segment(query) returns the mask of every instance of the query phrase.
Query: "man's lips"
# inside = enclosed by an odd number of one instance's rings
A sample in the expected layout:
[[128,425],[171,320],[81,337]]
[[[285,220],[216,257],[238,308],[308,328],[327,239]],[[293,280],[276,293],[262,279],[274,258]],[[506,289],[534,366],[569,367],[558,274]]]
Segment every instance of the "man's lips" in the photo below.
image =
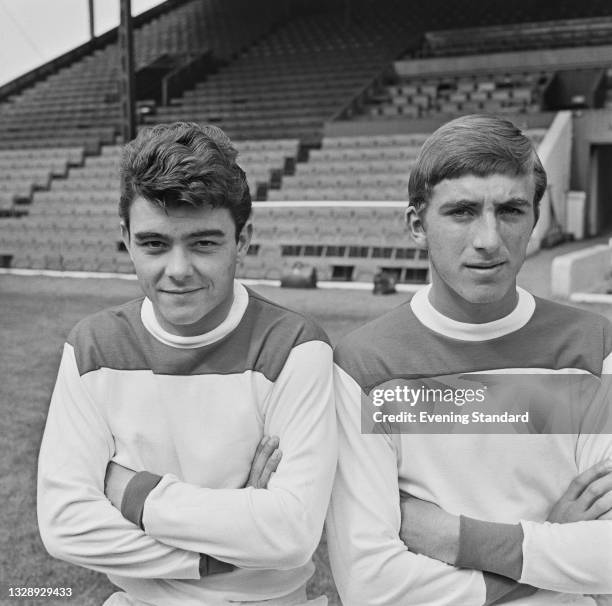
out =
[[505,261],[493,261],[489,262],[467,263],[463,264],[470,269],[483,270],[491,270],[500,267],[505,264]]
[[167,294],[176,295],[183,295],[188,294],[202,290],[203,287],[197,287],[199,288],[181,289],[159,289],[159,292]]

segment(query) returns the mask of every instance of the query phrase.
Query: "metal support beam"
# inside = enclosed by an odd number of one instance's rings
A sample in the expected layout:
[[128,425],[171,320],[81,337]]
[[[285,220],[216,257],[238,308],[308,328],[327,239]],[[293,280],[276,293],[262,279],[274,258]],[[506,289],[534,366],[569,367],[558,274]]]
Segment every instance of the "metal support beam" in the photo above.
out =
[[131,0],[120,0],[120,23],[118,32],[120,57],[120,68],[119,87],[120,101],[122,112],[122,125],[121,132],[124,143],[134,138],[136,134],[135,91],[133,37],[131,10]]
[[89,23],[90,39],[96,38],[95,37],[95,28],[94,5],[94,0],[88,0],[89,10]]

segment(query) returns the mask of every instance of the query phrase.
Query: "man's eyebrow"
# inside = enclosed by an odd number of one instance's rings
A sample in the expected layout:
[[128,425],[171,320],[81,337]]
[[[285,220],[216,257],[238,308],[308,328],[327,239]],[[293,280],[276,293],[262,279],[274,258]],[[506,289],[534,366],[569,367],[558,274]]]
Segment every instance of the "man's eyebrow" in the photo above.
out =
[[467,199],[452,199],[454,200],[449,200],[440,205],[441,209],[458,206],[474,206],[482,203],[479,201]]
[[207,237],[223,237],[227,234],[223,230],[219,229],[212,229],[208,230],[200,230],[186,234],[184,237],[188,239]]
[[156,238],[158,239],[167,237],[162,234],[157,232],[151,231],[140,231],[142,232],[138,232],[134,233],[134,237],[137,239],[141,240],[151,238]]
[[[457,206],[475,206],[481,204],[481,201],[470,199],[459,198],[461,199],[450,200],[441,204],[440,209],[451,208]],[[511,204],[519,206],[531,206],[531,201],[518,197],[513,197],[497,203],[497,205]]]
[[532,203],[528,200],[521,198],[518,197],[514,197],[509,199],[502,202],[500,203],[503,204],[513,204],[521,206],[531,206]]
[[[211,229],[209,230],[200,230],[188,233],[182,236],[185,239],[190,239],[206,237],[223,237],[226,235],[224,231],[220,229]],[[142,240],[152,238],[163,239],[169,237],[165,235],[154,231],[142,231],[134,234],[135,239]]]

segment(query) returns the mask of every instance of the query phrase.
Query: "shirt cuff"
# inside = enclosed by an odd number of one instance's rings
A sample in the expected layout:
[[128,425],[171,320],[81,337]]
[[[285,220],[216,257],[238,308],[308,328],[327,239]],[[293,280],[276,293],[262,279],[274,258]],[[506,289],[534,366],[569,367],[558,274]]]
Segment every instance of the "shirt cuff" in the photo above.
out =
[[149,494],[157,485],[163,477],[146,471],[136,473],[131,479],[126,486],[122,499],[120,511],[124,517],[144,530],[142,520],[145,500]]
[[493,573],[485,572],[483,574],[486,590],[486,597],[485,606],[498,605],[521,598],[530,596],[537,591],[537,588],[524,584],[520,584],[513,580]]
[[231,572],[236,569],[236,567],[228,563],[216,559],[205,554],[200,554],[199,570],[201,578],[212,575]]
[[477,520],[464,516],[460,516],[460,525],[459,548],[456,566],[471,569],[491,572],[517,581],[521,577],[523,562],[522,546],[523,538],[523,531],[521,525],[488,522]]

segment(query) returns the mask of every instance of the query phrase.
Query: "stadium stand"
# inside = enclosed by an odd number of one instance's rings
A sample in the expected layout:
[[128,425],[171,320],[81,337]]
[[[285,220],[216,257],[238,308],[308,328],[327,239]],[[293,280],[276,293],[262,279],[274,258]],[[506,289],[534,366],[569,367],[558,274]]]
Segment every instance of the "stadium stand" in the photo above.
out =
[[[402,282],[423,282],[427,276],[427,259],[412,246],[401,221],[409,170],[424,137],[449,116],[478,111],[505,113],[530,123],[558,76],[554,66],[509,69],[492,61],[486,70],[402,75],[393,68],[424,54],[435,60],[473,51],[473,41],[481,40],[485,53],[531,48],[581,49],[607,43],[612,24],[609,5],[603,0],[561,0],[554,5],[522,1],[511,3],[470,0],[470,8],[437,0],[418,6],[396,0],[341,2],[258,2],[251,0],[171,0],[137,24],[135,35],[138,98],[146,103],[145,125],[182,119],[218,124],[236,141],[254,199],[269,201],[255,203],[256,238],[239,273],[245,277],[278,278],[298,263],[314,266],[322,279],[369,280],[378,269],[386,269]],[[130,272],[131,263],[120,245],[116,218],[119,108],[117,42],[108,36],[93,49],[30,82],[0,104],[0,215],[30,215],[0,219],[0,250],[12,253],[12,267]],[[325,134],[329,125],[348,118],[350,137]],[[181,85],[170,85],[167,76],[190,66]],[[603,64],[591,77],[612,81]],[[401,121],[412,126],[389,133]],[[535,142],[542,138],[544,130],[532,130]],[[551,123],[552,116],[534,122],[538,126]],[[602,102],[611,103],[610,85]]]
[[[118,90],[119,54],[117,42],[112,42],[42,80],[0,104],[0,150],[18,150],[13,159],[23,158],[25,163],[12,167],[20,182],[9,185],[0,184],[0,202],[3,208],[9,209],[15,200],[29,197],[34,190],[49,184],[38,173],[29,177],[27,156],[21,155],[20,150],[31,149],[35,157],[44,148],[82,146],[87,154],[99,154],[101,145],[115,144],[119,130],[120,111]],[[227,61],[271,28],[278,19],[279,2],[270,2],[266,11],[247,0],[192,0],[180,3],[172,10],[161,14],[135,30],[134,37],[136,71],[141,70],[163,58],[172,58],[171,65],[175,66],[204,53],[213,53],[217,62]]]
[[[119,194],[118,168],[121,150],[120,146],[104,146],[101,155],[87,158],[83,165],[63,173],[64,178],[54,180],[50,190],[35,192],[28,217],[17,220],[0,222],[0,248],[13,250],[13,267],[46,267],[52,269],[97,271],[131,271],[131,266],[126,254],[121,250],[117,219],[117,206]],[[241,165],[245,170],[254,194],[257,183],[269,184],[273,172],[282,172],[288,161],[295,162],[298,148],[298,140],[278,140],[241,141],[237,143]],[[39,252],[31,252],[33,247]]]
[[[549,102],[549,92],[555,79],[555,70],[563,67],[555,63],[556,55],[552,49],[577,49],[573,60],[579,64],[582,58],[586,68],[592,56],[587,48],[596,46],[608,57],[612,47],[612,16],[601,16],[588,18],[549,20],[430,31],[425,32],[418,47],[405,53],[388,72],[385,84],[374,89],[362,105],[360,114],[393,119],[400,115],[413,119],[442,116],[449,117],[472,112],[485,112],[501,114],[533,113],[542,110],[545,104],[556,106]],[[409,76],[400,69],[415,58],[430,58],[430,62],[421,62],[418,76]],[[529,50],[547,49],[548,55],[544,56],[547,67],[538,66],[536,56],[528,56]],[[466,62],[450,64],[444,70],[444,62],[434,60],[464,55]],[[504,53],[510,58],[515,51],[522,54],[512,57],[516,65],[522,65],[521,69],[508,69],[507,62],[500,57]],[[486,63],[474,61],[470,72],[469,57],[489,53]],[[529,59],[531,64],[521,64],[521,58]]]
[[422,134],[365,137],[325,137],[321,149],[310,151],[308,162],[297,164],[295,176],[285,176],[280,190],[269,191],[269,200],[405,200],[410,166],[427,134]]
[[147,123],[163,122],[184,119],[217,124],[234,139],[269,138],[298,138],[307,143],[319,143],[324,121],[331,118],[338,109],[381,70],[402,48],[404,32],[383,14],[365,24],[346,26],[341,15],[316,14],[297,18],[258,42],[238,59],[174,101],[170,106],[157,108],[156,114],[146,118]]

